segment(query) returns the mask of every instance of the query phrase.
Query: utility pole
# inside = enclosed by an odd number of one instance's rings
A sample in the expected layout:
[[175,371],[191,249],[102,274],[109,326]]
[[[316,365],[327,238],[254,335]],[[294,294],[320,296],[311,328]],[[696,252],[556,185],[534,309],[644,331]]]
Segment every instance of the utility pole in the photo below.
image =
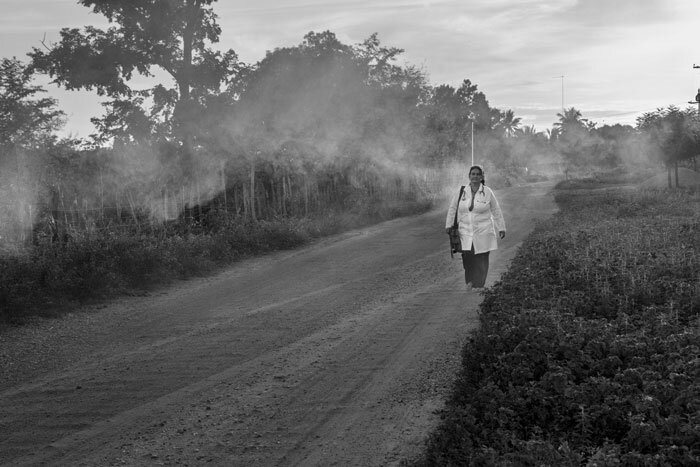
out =
[[472,119],[471,124],[471,166],[474,166],[474,122]]

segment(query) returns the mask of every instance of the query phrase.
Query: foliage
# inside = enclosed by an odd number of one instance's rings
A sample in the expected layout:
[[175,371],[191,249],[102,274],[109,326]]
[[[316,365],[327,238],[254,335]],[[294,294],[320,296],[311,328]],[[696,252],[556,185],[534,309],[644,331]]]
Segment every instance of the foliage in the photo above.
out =
[[[191,151],[189,126],[202,103],[201,99],[211,93],[219,93],[221,84],[234,79],[239,70],[236,53],[232,50],[222,53],[211,48],[209,44],[218,42],[221,31],[211,6],[215,0],[140,1],[137,7],[130,1],[98,0],[80,0],[81,4],[106,17],[115,25],[105,30],[89,26],[82,31],[77,28],[64,28],[61,32],[61,40],[47,52],[35,47],[31,53],[33,69],[50,75],[55,83],[70,89],[95,89],[98,94],[113,98],[106,105],[109,111],[103,118],[94,120],[101,132],[96,137],[96,143],[132,136],[124,127],[131,127],[142,132],[158,123],[172,132],[160,136],[180,136],[187,152]],[[153,77],[152,67],[157,67],[170,75],[176,88],[167,88],[160,84],[145,90],[133,90],[129,82],[135,73],[148,77]],[[153,107],[150,113],[143,108],[144,98],[153,98]],[[166,115],[165,121],[147,120]]]
[[56,109],[57,101],[48,97],[36,99],[38,94],[46,91],[40,87],[31,84],[32,77],[31,70],[16,58],[11,59],[5,58],[0,62],[0,150],[4,153],[10,150],[21,148],[30,149],[40,144],[62,125],[63,113]]
[[432,435],[421,465],[693,465],[700,462],[699,400],[700,392],[700,286],[697,280],[700,273],[700,200],[697,193],[611,189],[603,190],[573,190],[557,192],[556,199],[561,211],[550,220],[541,224],[523,245],[503,279],[486,292],[481,309],[481,327],[463,349],[463,367],[438,430]]
[[[419,164],[423,162],[419,149],[421,141],[418,132],[423,125],[421,109],[427,96],[427,85],[424,73],[412,67],[399,67],[393,63],[402,50],[381,45],[375,33],[360,44],[352,46],[341,43],[331,31],[310,32],[298,46],[275,49],[251,69],[245,86],[231,116],[225,120],[221,132],[237,142],[239,157],[249,161],[254,159],[268,161],[284,171],[302,168],[308,173],[318,166],[331,165],[342,171],[348,168],[368,165]],[[279,157],[284,152],[294,152],[297,160]]]
[[40,195],[41,182],[52,167],[50,153],[69,142],[59,140],[53,133],[63,125],[63,112],[57,109],[55,99],[38,96],[46,90],[32,83],[32,74],[30,69],[16,58],[0,60],[0,242],[5,238],[22,237],[32,224],[32,206]]
[[[66,28],[61,31],[61,40],[47,51],[35,48],[31,53],[33,70],[49,74],[55,83],[69,89],[88,89],[110,98],[104,105],[106,114],[92,120],[97,129],[89,152],[72,160],[100,159],[79,169],[76,178],[94,181],[81,192],[57,183],[49,191],[60,194],[42,202],[58,219],[55,199],[65,204],[64,193],[72,192],[69,202],[103,212],[106,199],[117,206],[144,199],[138,207],[148,209],[157,204],[164,206],[174,199],[188,199],[190,207],[231,191],[239,213],[250,221],[300,211],[294,208],[302,203],[304,215],[336,203],[342,196],[359,189],[390,192],[383,181],[406,180],[410,167],[448,164],[465,158],[471,123],[475,128],[479,159],[505,166],[515,149],[520,119],[511,112],[490,107],[485,95],[467,78],[458,89],[428,86],[425,72],[415,67],[395,64],[403,50],[381,44],[376,33],[357,45],[343,44],[331,31],[309,32],[297,46],[274,49],[255,65],[240,64],[233,50],[222,54],[211,49],[221,34],[213,8],[215,0],[147,0],[135,8],[131,1],[81,0],[81,4],[110,19],[110,28]],[[158,68],[171,76],[172,83],[158,83],[147,89],[132,88],[135,74],[158,80]]]
[[514,112],[509,109],[504,112],[499,110],[499,119],[496,125],[496,130],[501,132],[508,137],[512,137],[516,135],[520,125],[521,119],[520,117],[515,117]]
[[447,85],[441,85],[434,88],[424,110],[426,123],[423,132],[424,146],[421,151],[431,164],[443,164],[463,158],[472,151],[471,137],[474,136],[474,145],[480,160],[488,160],[500,164],[507,155],[502,152],[499,143],[504,137],[514,135],[520,120],[510,111],[503,112],[490,106],[486,97],[471,80],[465,79],[457,89]]
[[253,223],[243,222],[230,212],[211,210],[196,221],[184,218],[164,224],[96,224],[90,229],[74,229],[57,239],[52,238],[50,230],[36,232],[33,249],[20,253],[0,250],[0,323],[19,323],[31,316],[54,314],[79,302],[94,300],[147,290],[178,279],[207,274],[242,258],[276,250],[294,248],[316,238],[396,217],[426,211],[431,203],[419,201],[381,204],[376,200],[367,199],[362,210],[327,212],[315,218],[281,218]]
[[[650,152],[656,156],[669,170],[669,188],[671,183],[670,173],[671,167],[676,167],[684,161],[695,160],[700,153],[700,117],[693,108],[682,110],[673,105],[667,108],[645,113],[637,119],[637,127],[646,138]],[[679,181],[676,177],[676,187]]]
[[554,127],[558,128],[560,137],[564,137],[568,134],[575,133],[589,128],[588,119],[583,118],[581,111],[573,107],[564,110],[563,113],[557,113],[557,117],[559,117],[559,121],[554,123]]
[[[561,157],[570,168],[615,167],[635,161],[637,134],[625,128],[597,127],[574,108],[567,109],[549,134],[519,128],[521,120],[510,110],[494,109],[475,83],[466,78],[456,89],[448,85],[429,86],[424,70],[396,64],[403,50],[383,45],[375,33],[355,46],[342,43],[331,31],[309,32],[299,45],[274,49],[255,65],[240,64],[234,51],[219,52],[213,48],[221,33],[214,10],[215,0],[149,0],[137,3],[120,0],[80,0],[80,4],[109,19],[110,27],[63,28],[59,43],[31,51],[31,71],[49,74],[54,83],[69,89],[89,89],[109,98],[103,116],[92,119],[97,131],[88,150],[67,159],[85,164],[74,168],[75,179],[93,181],[83,189],[69,175],[59,180],[46,180],[39,203],[55,214],[58,201],[102,211],[107,199],[117,207],[140,199],[138,208],[149,210],[155,205],[165,206],[176,197],[189,206],[205,204],[213,197],[232,195],[238,213],[251,220],[289,214],[322,210],[356,189],[389,191],[381,179],[407,179],[405,172],[413,167],[444,166],[466,159],[470,152],[491,168],[498,167],[508,182],[543,179],[562,170]],[[136,74],[150,78],[153,86],[143,89],[134,88]],[[67,167],[59,167],[51,173],[69,174]],[[158,83],[164,72],[170,79]]]
[[36,68],[50,74],[56,82],[70,89],[96,89],[99,94],[114,97],[128,95],[133,92],[128,83],[134,72],[150,77],[152,66],[157,66],[170,74],[177,84],[181,99],[189,99],[191,91],[200,95],[212,90],[217,90],[235,64],[235,54],[232,50],[224,54],[211,50],[206,44],[218,42],[221,31],[211,5],[216,0],[181,0],[164,2],[157,0],[140,1],[137,8],[130,1],[99,0],[79,0],[81,4],[106,17],[117,26],[111,27],[105,31],[88,26],[83,33],[78,29],[62,29],[60,42],[47,53],[35,47],[31,54]]
[[625,125],[605,125],[597,129],[596,123],[584,118],[580,110],[572,107],[557,115],[560,121],[555,122],[551,139],[567,164],[567,172],[577,172],[588,167],[593,170],[609,169],[614,167],[638,165],[642,161],[639,156],[641,152],[638,141],[638,135],[632,126]]

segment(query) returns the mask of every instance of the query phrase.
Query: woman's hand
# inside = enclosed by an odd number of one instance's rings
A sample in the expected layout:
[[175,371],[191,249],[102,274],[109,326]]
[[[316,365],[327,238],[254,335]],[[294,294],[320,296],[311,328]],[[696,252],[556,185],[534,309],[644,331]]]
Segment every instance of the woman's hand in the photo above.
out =
[[499,235],[500,239],[501,239],[505,238],[506,232],[502,230],[500,232],[499,230]]

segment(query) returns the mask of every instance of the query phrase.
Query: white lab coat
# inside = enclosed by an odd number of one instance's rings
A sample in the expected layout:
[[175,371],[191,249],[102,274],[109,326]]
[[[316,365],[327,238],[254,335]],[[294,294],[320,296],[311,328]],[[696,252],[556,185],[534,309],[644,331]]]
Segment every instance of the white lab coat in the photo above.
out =
[[[471,200],[471,192],[469,184],[466,183],[463,196],[459,203],[458,220],[459,232],[463,251],[470,251],[473,243],[475,254],[482,253],[497,249],[497,232],[506,230],[503,215],[495,195],[491,189],[481,184],[474,198],[474,206],[472,212],[468,210]],[[459,193],[458,187],[449,204],[446,219],[446,228],[452,227]]]

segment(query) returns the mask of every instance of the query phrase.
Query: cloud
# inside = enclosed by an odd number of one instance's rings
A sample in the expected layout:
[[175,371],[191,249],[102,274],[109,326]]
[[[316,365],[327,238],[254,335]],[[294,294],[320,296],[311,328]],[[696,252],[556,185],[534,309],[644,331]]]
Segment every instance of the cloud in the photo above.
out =
[[[619,0],[614,3],[602,0],[452,0],[429,1],[407,0],[343,1],[339,2],[309,1],[304,2],[263,0],[246,9],[252,16],[238,15],[241,25],[223,29],[238,30],[236,43],[258,45],[255,60],[263,57],[264,50],[283,45],[297,45],[308,30],[332,30],[344,43],[356,43],[377,31],[383,44],[406,49],[402,60],[425,68],[433,84],[459,85],[466,77],[478,85],[494,107],[531,113],[538,126],[549,127],[561,110],[561,75],[565,76],[564,102],[566,107],[575,106],[585,112],[610,107],[608,118],[628,118],[623,113],[649,110],[681,100],[681,83],[685,74],[689,96],[694,95],[690,65],[700,60],[695,49],[700,38],[693,23],[700,14],[700,3],[695,0]],[[235,12],[225,13],[220,2],[214,6],[222,17],[237,18]]]
[[561,12],[563,21],[581,26],[595,26],[619,28],[629,26],[635,27],[645,26],[667,22],[678,17],[682,10],[683,0],[679,2],[670,2],[666,0],[617,0],[613,3],[606,0],[578,0],[567,10]]
[[[344,43],[356,44],[377,31],[382,44],[405,49],[400,62],[423,66],[432,83],[457,86],[466,78],[477,84],[492,105],[504,109],[519,109],[551,123],[561,108],[561,75],[565,76],[565,105],[580,108],[583,112],[610,109],[611,116],[638,109],[645,111],[692,99],[700,85],[700,71],[691,69],[693,63],[700,64],[700,30],[697,26],[700,9],[699,0],[433,0],[258,0],[254,2],[217,1],[213,5],[223,31],[219,48],[233,48],[244,62],[254,63],[263,58],[267,50],[299,44],[307,32],[330,30]],[[0,19],[2,56],[22,56],[33,46],[38,46],[45,31],[49,40],[56,40],[61,27],[104,24],[104,18],[77,4],[76,0],[3,0],[4,11],[11,12]],[[534,107],[543,109],[536,114],[527,110]]]

